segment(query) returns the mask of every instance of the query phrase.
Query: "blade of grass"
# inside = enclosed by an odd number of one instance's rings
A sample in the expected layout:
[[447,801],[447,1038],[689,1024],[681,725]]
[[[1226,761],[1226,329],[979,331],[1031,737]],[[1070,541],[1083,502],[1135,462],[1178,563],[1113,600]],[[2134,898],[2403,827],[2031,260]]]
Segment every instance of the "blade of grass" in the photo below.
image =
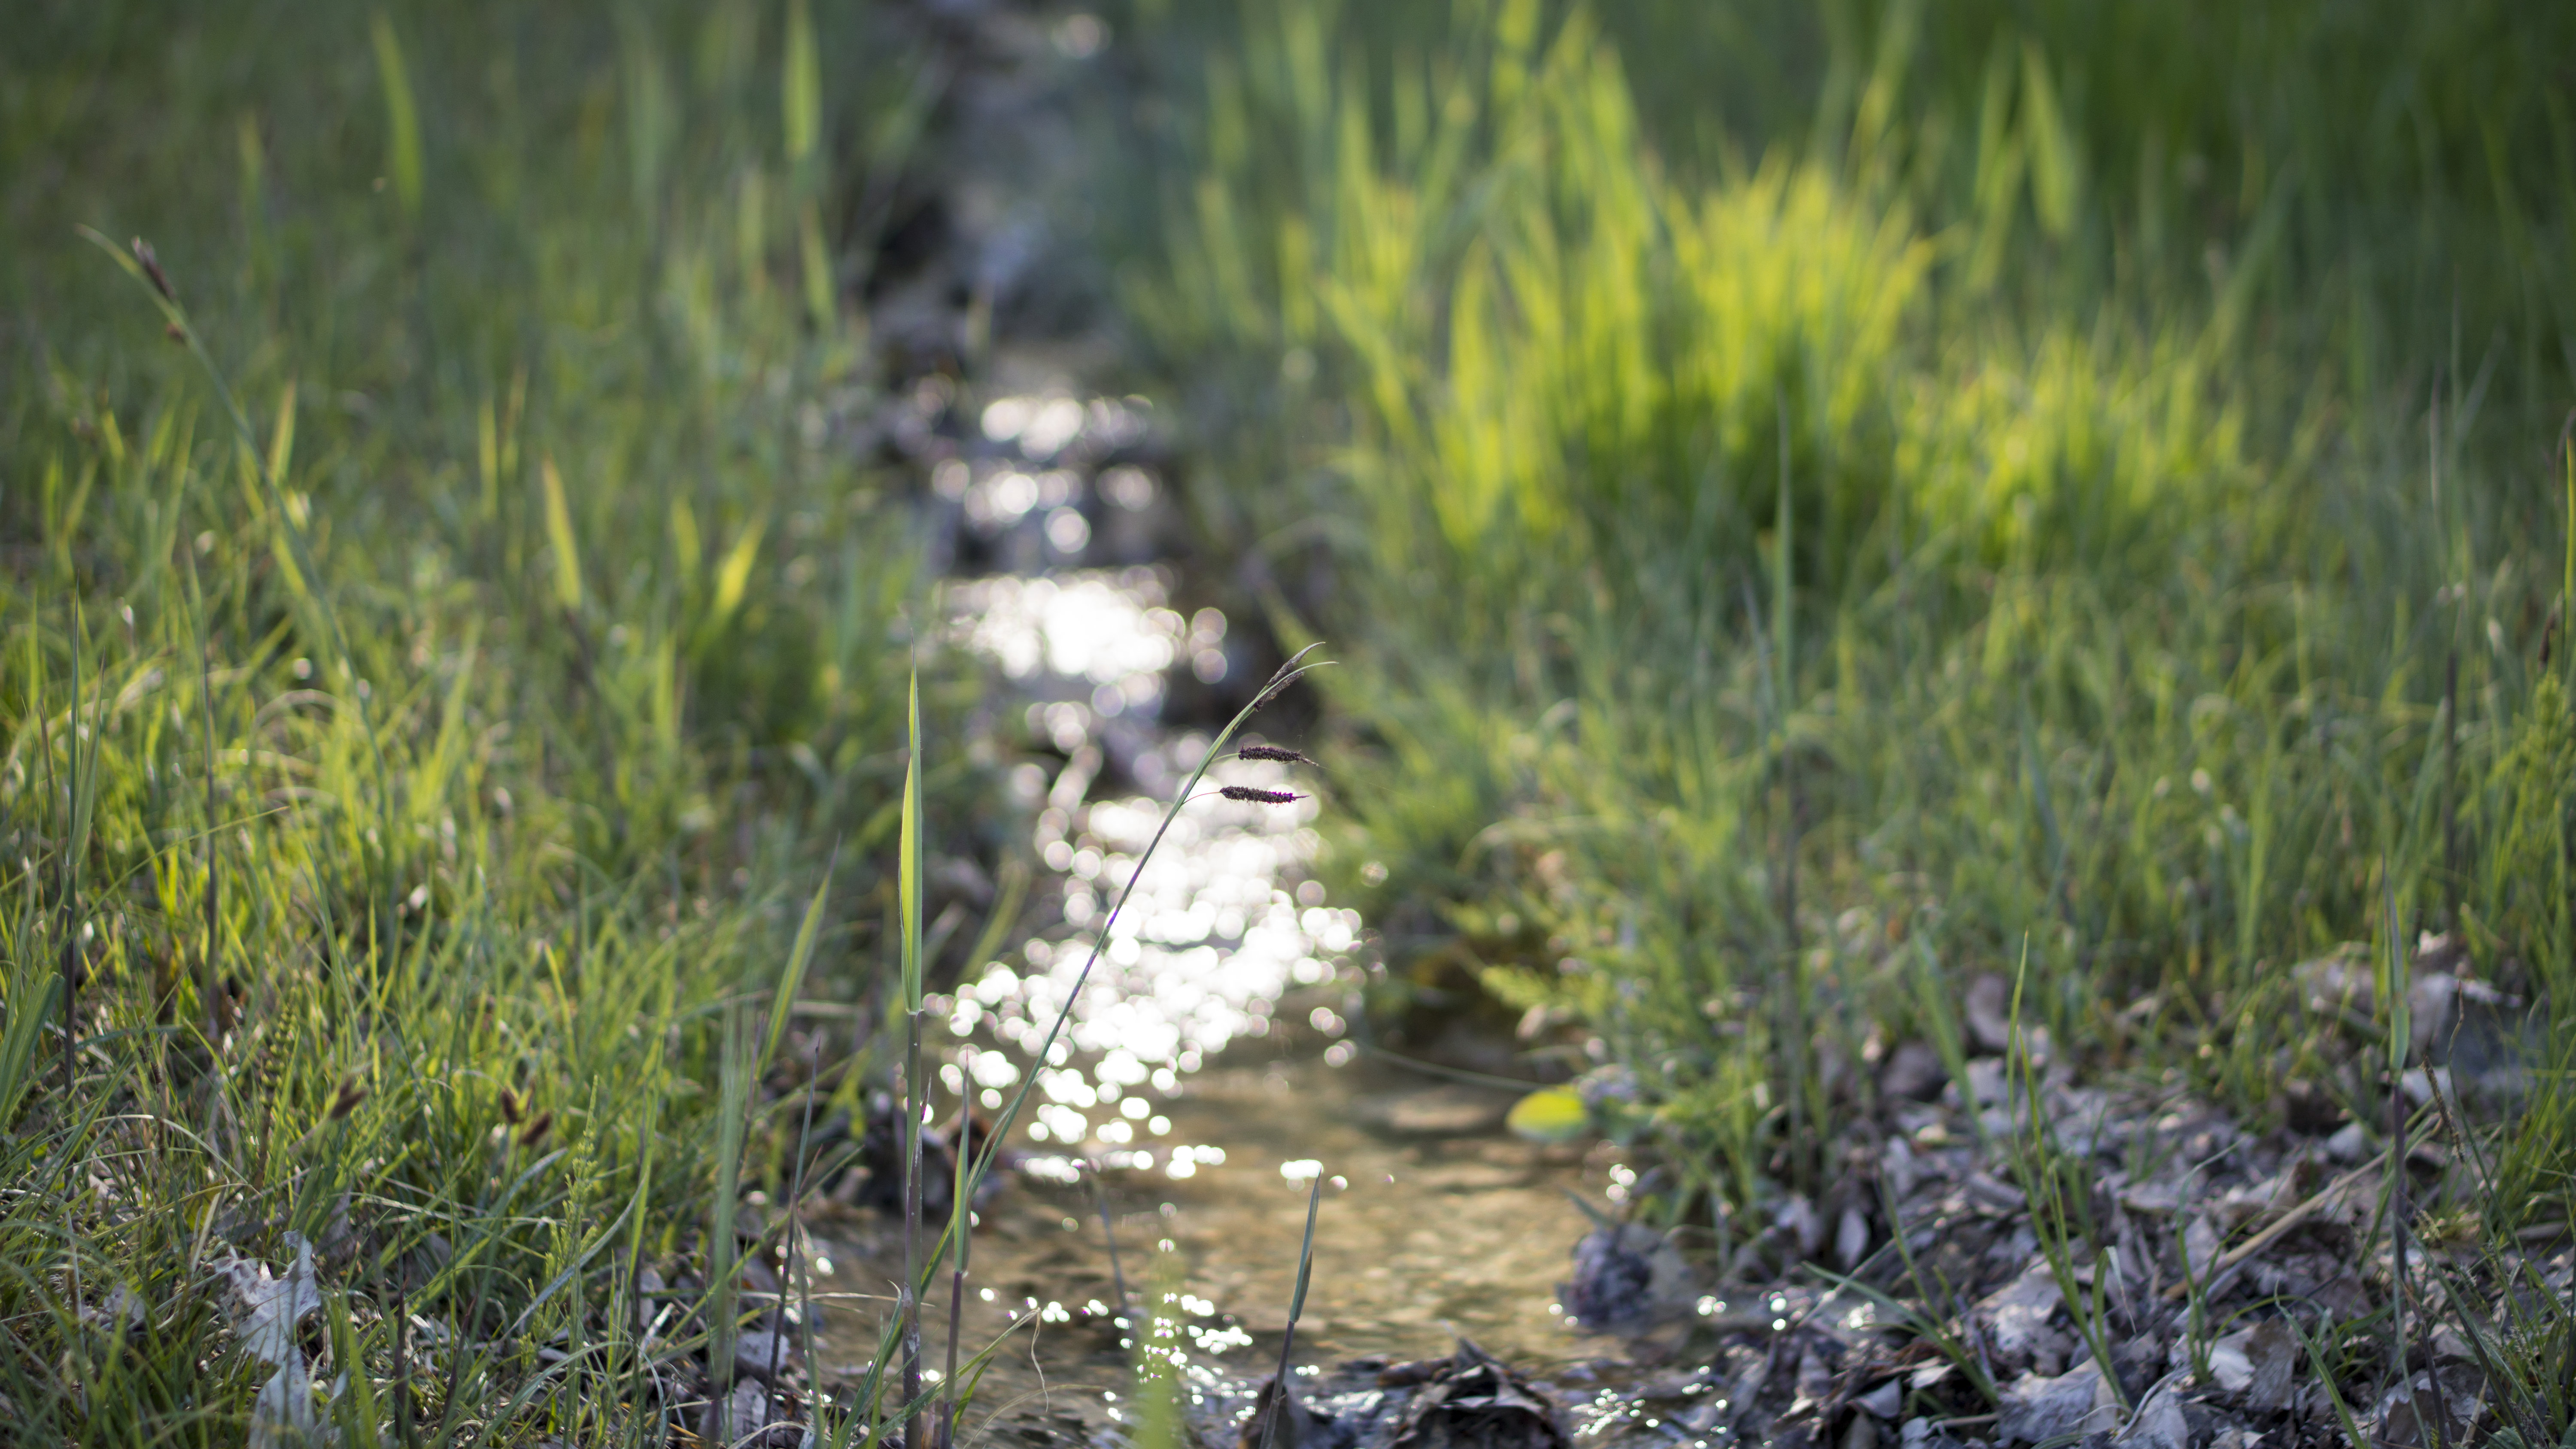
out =
[[[65,862],[61,936],[60,983],[63,1029],[62,1084],[67,1106],[74,1099],[79,1031],[78,1009],[82,951],[80,906],[83,866],[87,858],[94,766],[85,766],[85,760],[94,761],[100,730],[93,730],[86,724],[83,702],[83,614],[76,598],[72,610],[70,681],[72,705],[67,746],[70,752],[70,817]],[[90,749],[82,748],[85,736],[91,740]]]
[[1274,1377],[1269,1416],[1265,1420],[1261,1440],[1261,1449],[1271,1449],[1277,1437],[1279,1424],[1286,1414],[1293,1398],[1292,1381],[1292,1358],[1295,1332],[1309,1287],[1323,1173],[1319,1169],[1310,1181],[1309,1201],[1297,1275],[1282,1342],[1278,1368]]
[[839,846],[836,841],[831,857],[803,916],[791,952],[782,967],[773,998],[772,1011],[759,1056],[757,1070],[764,1071],[780,1045],[815,949],[825,904],[837,862]]
[[953,1171],[951,1218],[946,1236],[952,1263],[946,1354],[943,1369],[939,1435],[942,1449],[953,1444],[962,1406],[957,1395],[958,1360],[973,1223],[968,1185],[971,1150],[971,1110],[961,1091],[956,1136],[950,1147]]
[[[907,719],[908,760],[901,811],[898,894],[902,943],[901,973],[907,1025],[903,1096],[903,1181],[905,1277],[903,1352],[903,1395],[908,1404],[920,1398],[921,1348],[920,1306],[926,1283],[921,1244],[924,1190],[921,1142],[927,1094],[922,1074],[922,1016],[924,1004],[924,970],[921,955],[922,923],[922,823],[920,787],[923,757],[917,668],[911,677]],[[902,1429],[902,1449],[926,1449],[915,1413],[908,1411]]]
[[708,1257],[710,1275],[706,1300],[709,1375],[717,1405],[716,1422],[720,1437],[732,1432],[727,1422],[734,1371],[735,1320],[739,1282],[736,1228],[740,1178],[753,1076],[738,1003],[727,1001],[723,1019],[715,1166],[716,1174]]

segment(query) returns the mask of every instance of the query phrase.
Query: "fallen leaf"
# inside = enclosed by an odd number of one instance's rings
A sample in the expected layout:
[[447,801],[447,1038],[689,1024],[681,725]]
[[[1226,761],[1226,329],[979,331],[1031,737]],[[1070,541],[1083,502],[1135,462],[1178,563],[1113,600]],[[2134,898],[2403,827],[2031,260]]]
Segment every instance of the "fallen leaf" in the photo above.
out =
[[300,1319],[322,1306],[314,1272],[312,1246],[298,1233],[284,1235],[296,1250],[296,1259],[283,1278],[274,1277],[265,1263],[237,1257],[217,1266],[232,1290],[234,1328],[245,1349],[265,1362],[282,1368],[292,1361],[300,1368],[301,1358],[293,1340]]
[[1425,1384],[1410,1405],[1389,1449],[1564,1449],[1567,1439],[1554,1405],[1531,1384],[1463,1338],[1446,1371]]
[[2003,1391],[1999,1408],[1997,1436],[2006,1442],[2038,1443],[2112,1430],[2116,1422],[2116,1399],[2097,1365],[2089,1361],[2061,1375],[2049,1379],[2028,1373]]
[[2266,1319],[2252,1327],[2247,1336],[2246,1351],[2252,1367],[2251,1381],[2246,1391],[2247,1401],[2254,1407],[2269,1410],[2286,1409],[2294,1396],[2293,1372],[2300,1352],[2299,1341],[2287,1323],[2279,1319]]
[[264,1385],[252,1404],[247,1440],[248,1449],[317,1449],[338,1443],[337,1431],[323,1422],[315,1404],[313,1384],[299,1352],[290,1347],[288,1360]]
[[2169,1376],[2153,1388],[2112,1443],[2116,1449],[2189,1449],[2189,1432],[2177,1394],[2177,1379]]
[[2034,1259],[2016,1279],[1978,1303],[1974,1311],[1986,1331],[1989,1345],[1997,1357],[2017,1364],[2027,1362],[2047,1335],[2049,1322],[2063,1301],[2061,1291],[2045,1259]]
[[2251,1329],[2219,1339],[2209,1350],[2208,1361],[2211,1376],[2222,1391],[2231,1394],[2243,1394],[2253,1381],[2254,1370],[2246,1345],[2251,1336]]
[[128,1329],[140,1327],[144,1318],[142,1302],[126,1285],[119,1283],[103,1305],[84,1306],[80,1308],[78,1316],[85,1325],[97,1328],[123,1327]]
[[1577,1091],[1564,1087],[1549,1087],[1528,1093],[1512,1106],[1505,1118],[1505,1125],[1511,1132],[1525,1139],[1545,1143],[1571,1142],[1589,1131],[1590,1114]]

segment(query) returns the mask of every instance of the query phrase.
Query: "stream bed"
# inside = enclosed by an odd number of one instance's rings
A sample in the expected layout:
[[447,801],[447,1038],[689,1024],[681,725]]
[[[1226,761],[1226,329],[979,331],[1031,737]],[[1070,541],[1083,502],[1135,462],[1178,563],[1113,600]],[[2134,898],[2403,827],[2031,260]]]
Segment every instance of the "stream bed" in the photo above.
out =
[[[1312,1279],[1293,1354],[1311,1393],[1368,1392],[1369,1365],[1433,1360],[1467,1339],[1525,1371],[1597,1379],[1620,1344],[1568,1327],[1557,1289],[1585,1232],[1583,1148],[1523,1142],[1503,1129],[1514,1089],[1413,1070],[1361,1051],[1349,1017],[1369,955],[1368,924],[1315,881],[1314,783],[1278,762],[1219,760],[1142,875],[1135,864],[1220,719],[1276,662],[1214,603],[1171,477],[1178,427],[1150,398],[1113,390],[1119,334],[1097,297],[1083,211],[1102,162],[1072,138],[1103,135],[1114,39],[1095,17],[928,1],[897,16],[947,79],[932,125],[939,188],[914,202],[906,228],[940,243],[870,283],[878,346],[901,383],[859,439],[916,475],[933,565],[943,573],[937,647],[969,653],[987,673],[976,747],[1004,754],[1012,801],[1035,825],[1026,850],[1043,868],[1022,919],[1041,928],[969,967],[934,1013],[939,1116],[998,1110],[1030,1069],[1040,1077],[1005,1149],[1017,1169],[980,1211],[960,1342],[1005,1344],[981,1381],[965,1441],[1104,1442],[1123,1437],[1134,1376],[1130,1306],[1159,1301],[1184,1326],[1189,1415],[1202,1442],[1225,1442],[1279,1359],[1313,1180],[1322,1178]],[[899,1218],[846,1205],[816,1219],[811,1264],[823,1313],[814,1382],[827,1394],[863,1376],[903,1268]],[[925,1312],[926,1362],[938,1363],[949,1334],[944,1287]],[[1215,798],[1219,784],[1303,794],[1284,807]],[[1259,716],[1240,744],[1268,739],[1312,711]],[[1064,1035],[1043,1063],[1032,1060],[1070,998]],[[1133,894],[1100,935],[1131,876]]]
[[[1174,1140],[1201,1146],[1184,1175],[1135,1164],[1065,1183],[1027,1172],[981,1214],[962,1340],[970,1349],[1009,1335],[981,1384],[969,1425],[1041,1443],[1052,1435],[1093,1443],[1119,1437],[1135,1363],[1116,1306],[1121,1275],[1133,1302],[1162,1301],[1187,1334],[1180,1347],[1203,1440],[1213,1443],[1275,1368],[1295,1280],[1311,1175],[1323,1173],[1312,1280],[1293,1355],[1302,1373],[1320,1377],[1354,1361],[1401,1363],[1447,1355],[1461,1335],[1524,1370],[1602,1380],[1619,1342],[1567,1328],[1554,1290],[1587,1223],[1565,1195],[1581,1175],[1570,1151],[1522,1142],[1501,1131],[1499,1093],[1433,1084],[1383,1066],[1328,1066],[1318,1054],[1274,1052],[1254,1042],[1201,1069],[1166,1103]],[[817,1285],[884,1296],[901,1273],[901,1224],[890,1216],[854,1213],[818,1224],[817,1251],[831,1270]],[[835,1316],[820,1365],[825,1384],[863,1374],[887,1300],[881,1296]],[[925,1316],[924,1343],[946,1342],[945,1293]],[[1104,1190],[1115,1231],[1115,1270],[1099,1207]]]

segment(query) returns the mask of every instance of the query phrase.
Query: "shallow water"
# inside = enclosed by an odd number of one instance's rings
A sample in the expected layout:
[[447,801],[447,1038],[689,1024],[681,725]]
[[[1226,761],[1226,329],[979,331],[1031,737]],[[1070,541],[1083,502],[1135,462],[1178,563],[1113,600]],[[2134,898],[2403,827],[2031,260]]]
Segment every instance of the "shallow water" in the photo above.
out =
[[[1335,1068],[1316,1055],[1289,1056],[1254,1043],[1202,1069],[1156,1102],[1177,1140],[1222,1147],[1222,1162],[1195,1161],[1186,1177],[1135,1165],[1104,1172],[1122,1272],[1132,1299],[1171,1293],[1195,1330],[1183,1351],[1204,1393],[1230,1397],[1274,1368],[1296,1273],[1311,1175],[1323,1174],[1313,1273],[1294,1358],[1308,1367],[1372,1356],[1401,1361],[1447,1354],[1461,1334],[1520,1366],[1545,1373],[1614,1353],[1617,1341],[1569,1330],[1555,1310],[1555,1285],[1587,1223],[1565,1195],[1582,1177],[1576,1153],[1519,1141],[1499,1129],[1508,1096],[1364,1063]],[[970,1353],[1034,1311],[1041,1321],[1018,1329],[979,1390],[979,1403],[1022,1426],[1074,1417],[1104,1433],[1129,1386],[1128,1358],[1112,1320],[1117,1294],[1092,1178],[1061,1184],[1025,1176],[980,1215],[962,1339]],[[868,1292],[900,1274],[900,1225],[856,1214],[817,1228],[832,1287]],[[862,1371],[887,1304],[880,1300],[826,1315],[825,1382]],[[944,1280],[923,1328],[935,1364],[946,1335]]]
[[[1235,667],[1218,611],[1170,608],[1167,569],[1132,566],[957,580],[947,587],[945,643],[986,660],[997,705],[993,733],[1028,752],[1010,774],[1059,923],[967,972],[954,993],[933,1002],[938,1116],[950,1121],[961,1097],[994,1114],[1033,1068],[1039,1079],[1007,1146],[1018,1162],[1007,1189],[980,1213],[960,1340],[967,1355],[1000,1338],[1008,1346],[982,1379],[977,1420],[1088,1439],[1116,1434],[1133,1375],[1118,1303],[1170,1302],[1192,1329],[1183,1349],[1203,1413],[1221,1413],[1275,1366],[1298,1265],[1310,1181],[1322,1178],[1312,1281],[1294,1356],[1309,1368],[1369,1356],[1401,1361],[1447,1354],[1459,1335],[1539,1372],[1614,1353],[1617,1344],[1566,1327],[1554,1291],[1587,1224],[1569,1197],[1584,1177],[1581,1151],[1516,1140],[1501,1125],[1515,1091],[1442,1079],[1365,1054],[1348,1037],[1354,990],[1371,945],[1358,912],[1332,905],[1308,867],[1318,849],[1316,783],[1277,763],[1219,759],[1140,876],[1135,865],[1163,821],[1169,796],[1209,748],[1207,734],[1160,724],[1174,678],[1216,683]],[[818,1227],[822,1385],[845,1387],[864,1372],[903,1269],[899,1223],[855,1212]],[[1007,473],[988,461],[955,498],[960,526],[989,552],[1036,509],[976,508],[974,490]],[[1310,794],[1289,806],[1251,805],[1214,796],[1223,783]],[[945,1358],[946,1279],[924,1315],[927,1362]],[[1058,485],[1065,499],[1091,498],[1097,478],[1077,469]],[[1043,1065],[1035,1058],[1068,1000],[1072,1008]],[[1012,416],[1044,416],[1045,400],[1013,399]],[[1100,406],[1064,409],[1077,444],[1076,420],[1105,413]],[[1102,1194],[1115,1230],[1116,1264],[1102,1229]]]

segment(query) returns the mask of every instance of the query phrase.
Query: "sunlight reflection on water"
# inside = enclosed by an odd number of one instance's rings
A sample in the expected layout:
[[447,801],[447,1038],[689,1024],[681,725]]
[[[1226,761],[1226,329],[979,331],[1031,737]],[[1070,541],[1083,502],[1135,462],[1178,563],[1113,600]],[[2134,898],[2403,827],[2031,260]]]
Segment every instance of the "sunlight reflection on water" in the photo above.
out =
[[[957,993],[948,1025],[955,1037],[991,1045],[945,1075],[991,1111],[1020,1079],[1069,998],[1073,1014],[1039,1072],[1024,1133],[1050,1150],[1185,1177],[1221,1150],[1156,1144],[1171,1129],[1159,1103],[1232,1041],[1269,1035],[1274,1004],[1291,988],[1327,983],[1360,936],[1358,912],[1328,907],[1308,867],[1319,845],[1312,797],[1279,806],[1226,800],[1215,792],[1227,784],[1301,793],[1313,783],[1272,762],[1218,759],[1118,908],[1176,787],[1209,748],[1205,733],[1168,734],[1158,726],[1169,671],[1186,667],[1204,682],[1227,673],[1224,616],[1208,608],[1187,619],[1169,605],[1166,575],[1152,567],[981,578],[948,589],[949,639],[992,663],[1027,704],[1029,736],[1066,757],[1060,768],[1033,761],[1017,767],[1012,786],[1037,812],[1033,851],[1059,879],[1063,926],[980,968]],[[1061,400],[1005,399],[986,408],[984,427],[1058,454],[1072,441],[1053,435],[1080,414]],[[1125,778],[1157,795],[1089,796],[1111,759]]]

